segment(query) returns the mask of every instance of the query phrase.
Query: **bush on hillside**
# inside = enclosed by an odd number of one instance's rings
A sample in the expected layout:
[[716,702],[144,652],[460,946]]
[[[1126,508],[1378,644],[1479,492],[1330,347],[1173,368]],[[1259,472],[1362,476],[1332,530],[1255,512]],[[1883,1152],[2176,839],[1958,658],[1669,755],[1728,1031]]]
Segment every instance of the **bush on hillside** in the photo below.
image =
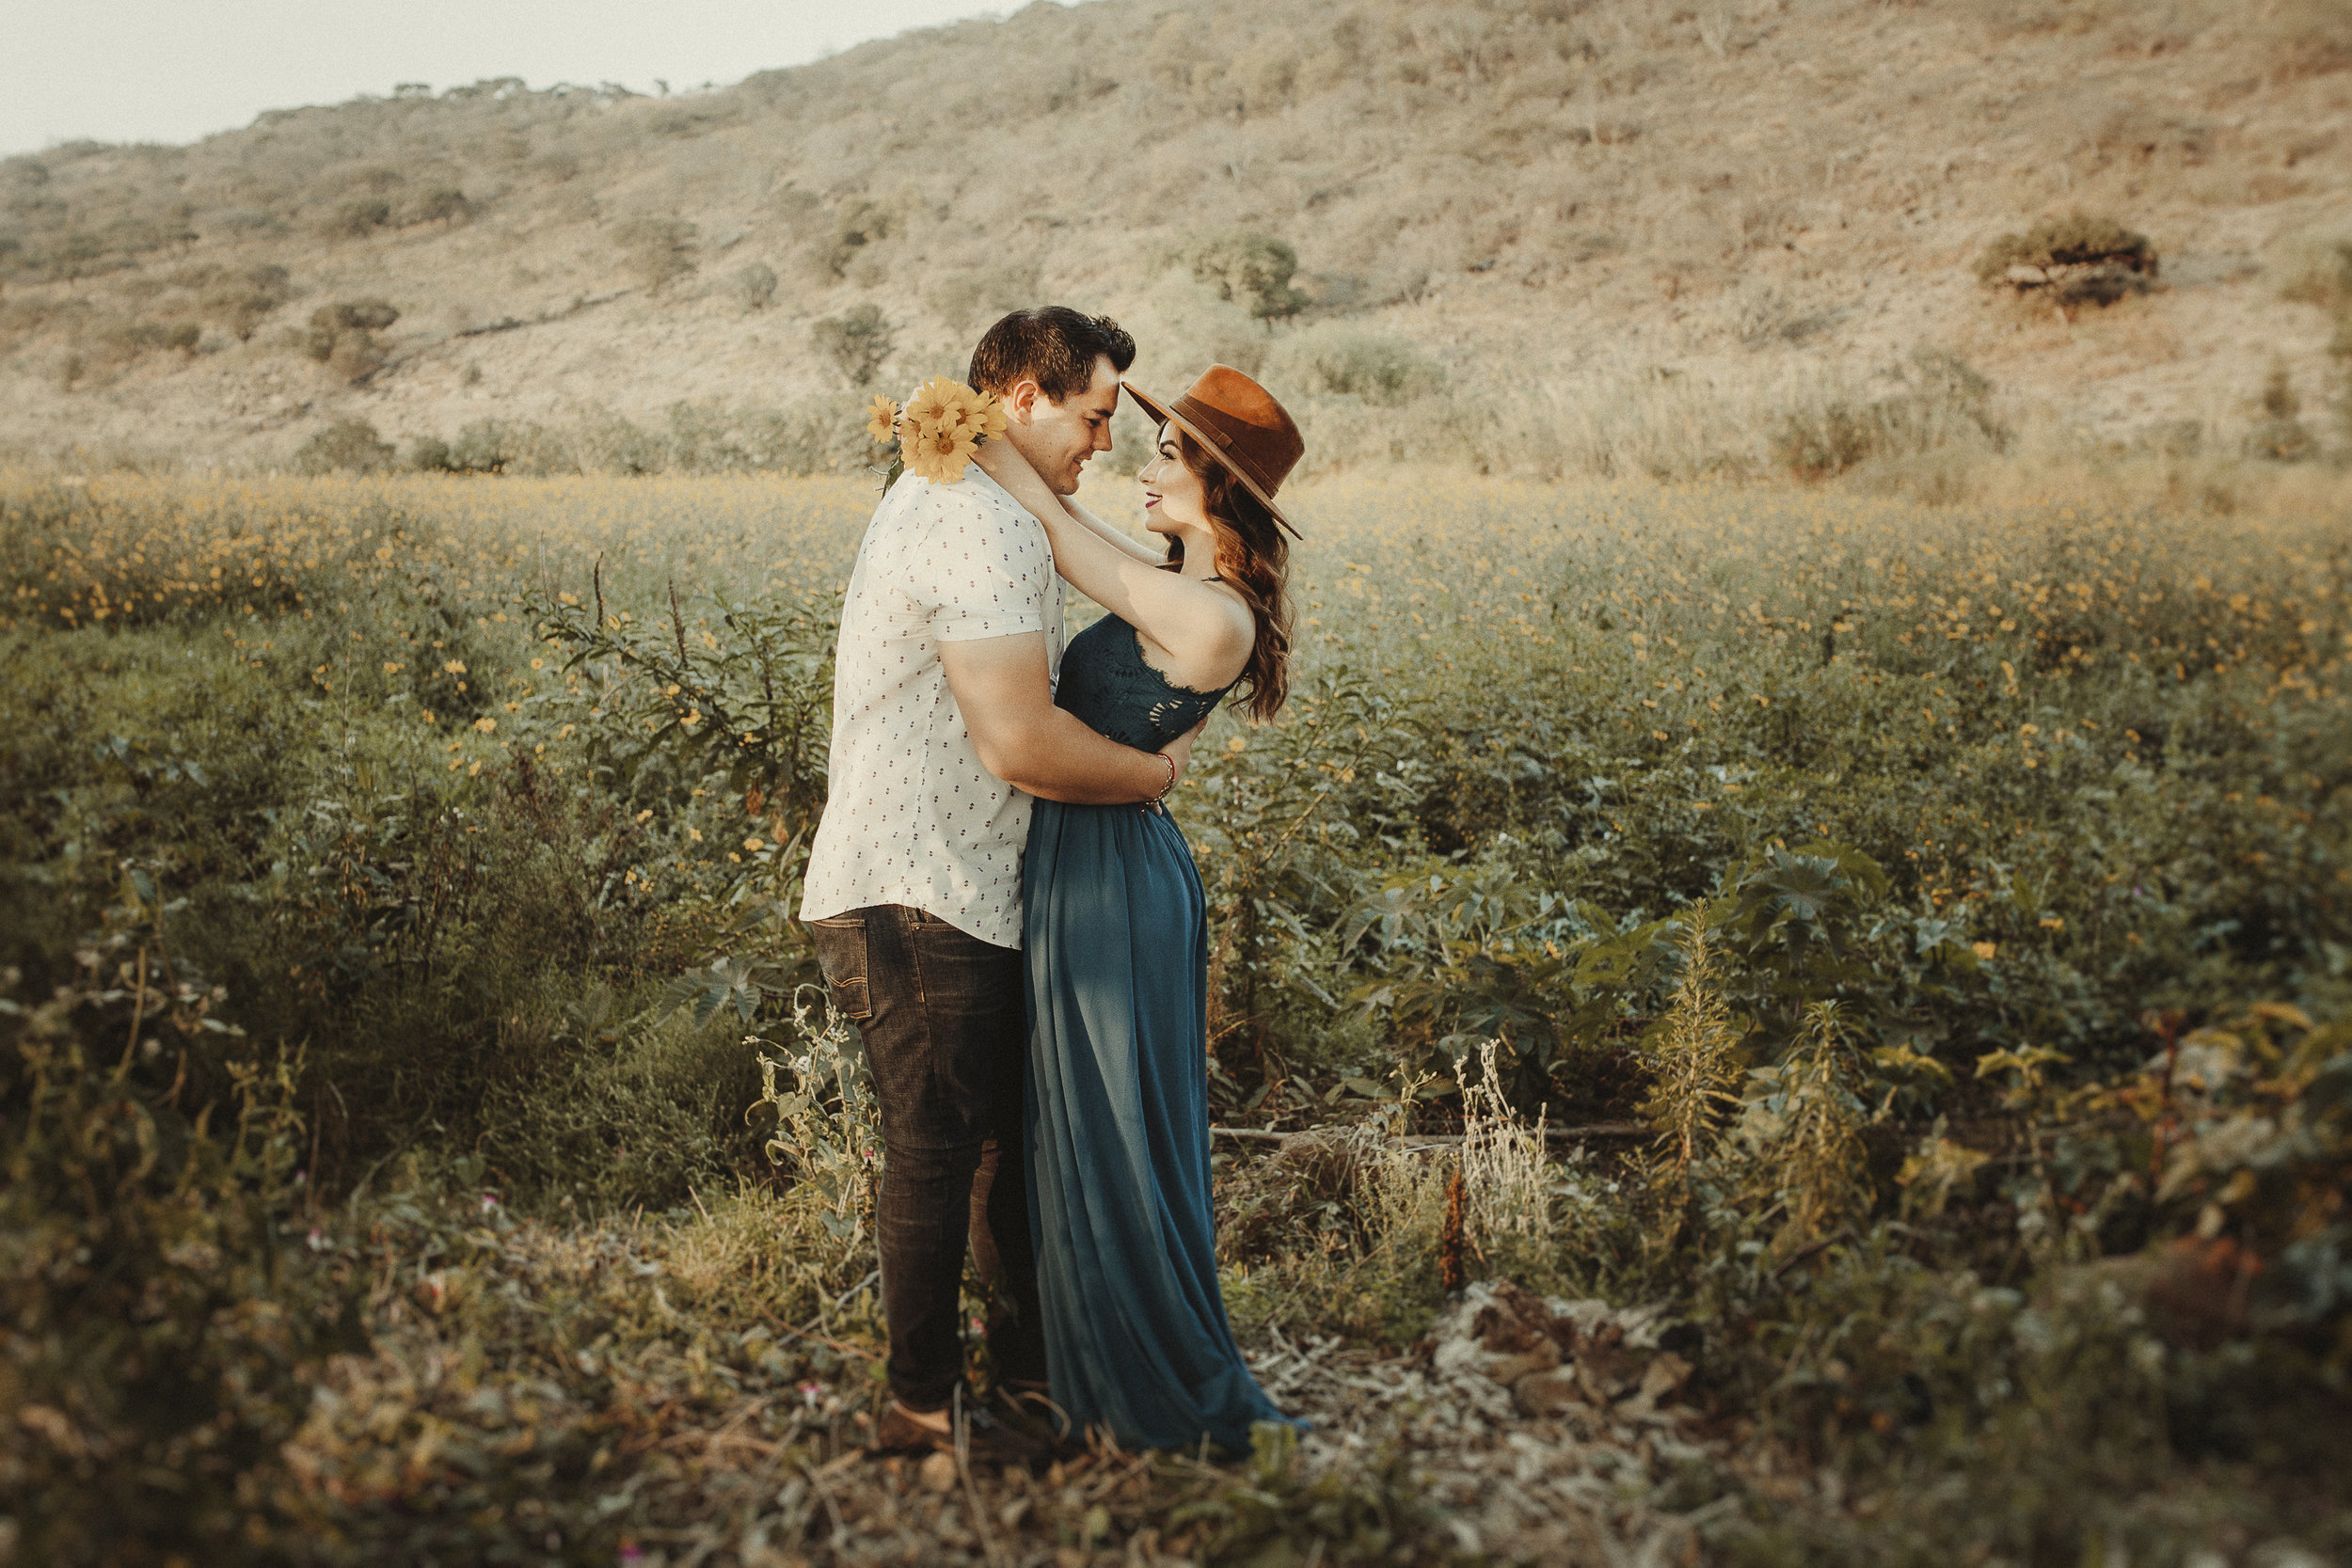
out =
[[1200,235],[1182,249],[1177,259],[1190,270],[1196,280],[1216,291],[1220,298],[1245,304],[1254,318],[1269,321],[1295,316],[1309,302],[1306,294],[1292,284],[1299,262],[1295,247],[1268,233],[1245,229],[1230,229]]
[[2352,13],[2337,0],[2287,0],[2266,8],[2257,30],[2276,50],[2287,76],[2312,76],[2352,69]]
[[692,223],[677,218],[644,217],[623,224],[616,236],[624,266],[648,292],[657,293],[696,270],[697,229]]
[[382,439],[373,423],[360,420],[345,420],[330,424],[306,440],[294,453],[293,466],[296,472],[314,475],[337,471],[375,472],[390,467],[396,454],[394,447]]
[[450,444],[437,436],[416,437],[411,443],[405,460],[406,467],[419,472],[445,472],[455,471]]
[[150,353],[171,351],[192,356],[201,338],[201,329],[198,322],[186,320],[162,322],[134,321],[114,323],[95,334],[95,345],[104,359],[119,363],[131,361]]
[[813,270],[820,280],[845,277],[852,261],[873,245],[889,237],[898,227],[895,215],[884,206],[863,197],[846,200],[836,209],[831,228],[817,245],[812,257]]
[[2290,246],[2287,261],[2288,275],[2280,291],[2281,297],[2339,312],[2352,307],[2352,238],[2336,238],[2318,244],[2307,239]]
[[755,261],[739,267],[730,274],[727,280],[729,293],[746,312],[763,310],[772,303],[778,281],[774,269],[764,262]]
[[2005,233],[1992,243],[1980,256],[1975,269],[1979,281],[1989,287],[2007,287],[2023,295],[2045,294],[2063,309],[2086,304],[2109,305],[2132,293],[2146,292],[2159,273],[2159,259],[2149,238],[2110,218],[2076,214],[2046,221],[2022,233]]
[[207,278],[198,293],[203,315],[243,341],[249,341],[261,323],[287,300],[291,293],[290,275],[285,267],[267,263],[227,269]]
[[510,467],[520,467],[531,446],[528,431],[520,424],[496,420],[473,420],[461,429],[455,441],[446,446],[444,465],[450,471],[496,474],[506,472]]
[[1012,260],[990,259],[943,269],[928,296],[928,303],[960,337],[976,338],[980,331],[1012,310],[1034,305],[1040,297],[1041,267],[1035,258]]
[[1302,393],[1355,397],[1375,404],[1398,405],[1444,389],[1444,368],[1410,341],[1349,325],[1330,323],[1309,327],[1281,340],[1267,356],[1263,378],[1282,395]]
[[1830,479],[1872,460],[1912,457],[1957,445],[2005,451],[2013,434],[1992,411],[1993,383],[1957,356],[1935,351],[1924,351],[1883,373],[1897,389],[1869,401],[1836,395],[1784,412],[1775,423],[1770,438],[1773,459],[1794,478],[1809,483]]
[[376,297],[326,305],[313,311],[302,340],[303,352],[311,359],[329,366],[351,380],[357,380],[381,366],[388,356],[378,334],[398,321],[401,312],[388,302]]
[[2305,461],[2318,455],[2318,443],[2300,417],[2302,405],[2284,365],[2274,365],[2266,377],[2260,403],[2264,415],[2247,439],[2247,455],[2274,462],[2290,463]]
[[362,238],[379,229],[389,226],[391,220],[391,208],[389,202],[377,198],[363,198],[339,203],[321,225],[321,231],[327,238],[352,239]]
[[879,307],[869,302],[856,307],[840,316],[821,319],[812,326],[812,341],[817,349],[857,388],[870,386],[895,345],[895,329],[889,325]]
[[437,222],[454,224],[471,215],[472,204],[458,186],[443,184],[427,188],[403,213],[403,221],[412,224]]

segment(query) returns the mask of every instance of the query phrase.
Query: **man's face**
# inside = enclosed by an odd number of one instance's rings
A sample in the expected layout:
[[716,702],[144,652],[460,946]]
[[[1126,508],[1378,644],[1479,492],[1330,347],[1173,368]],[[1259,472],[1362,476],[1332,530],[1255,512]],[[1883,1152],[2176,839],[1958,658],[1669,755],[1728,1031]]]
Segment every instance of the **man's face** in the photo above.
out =
[[1052,402],[1032,383],[1022,383],[1009,402],[1007,438],[1057,494],[1068,496],[1078,491],[1083,466],[1096,452],[1111,450],[1110,422],[1120,399],[1120,376],[1107,356],[1097,356],[1091,385],[1061,404]]

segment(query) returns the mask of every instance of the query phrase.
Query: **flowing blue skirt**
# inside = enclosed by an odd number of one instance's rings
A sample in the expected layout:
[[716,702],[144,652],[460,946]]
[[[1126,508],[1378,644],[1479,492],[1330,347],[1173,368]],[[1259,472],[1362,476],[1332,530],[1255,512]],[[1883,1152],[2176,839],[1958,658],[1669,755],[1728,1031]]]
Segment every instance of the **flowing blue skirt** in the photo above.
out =
[[1252,1423],[1283,1419],[1254,1382],[1231,1334],[1217,1276],[1210,1186],[1210,1139],[1206,1102],[1206,937],[1204,892],[1187,845],[1170,817],[1127,806],[1083,806],[1035,802],[1024,869],[1024,942],[1031,1030],[1024,1109],[1031,1214],[1052,1396],[1080,1427],[1103,1426],[1132,1449],[1196,1448],[1203,1435],[1234,1453],[1248,1452]]

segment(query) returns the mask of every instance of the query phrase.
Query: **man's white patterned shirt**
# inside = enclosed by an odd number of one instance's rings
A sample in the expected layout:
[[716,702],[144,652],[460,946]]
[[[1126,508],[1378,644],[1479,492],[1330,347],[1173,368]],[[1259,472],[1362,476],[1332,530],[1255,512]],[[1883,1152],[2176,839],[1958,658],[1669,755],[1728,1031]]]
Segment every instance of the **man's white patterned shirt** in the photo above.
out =
[[941,644],[1031,632],[1045,633],[1050,671],[1057,673],[1064,641],[1062,591],[1043,526],[975,465],[959,483],[944,486],[908,476],[894,484],[868,523],[846,596],[837,648],[828,800],[813,846],[800,917],[810,921],[880,904],[914,905],[995,946],[1021,946],[1021,867],[1032,800],[982,767],[944,671]]

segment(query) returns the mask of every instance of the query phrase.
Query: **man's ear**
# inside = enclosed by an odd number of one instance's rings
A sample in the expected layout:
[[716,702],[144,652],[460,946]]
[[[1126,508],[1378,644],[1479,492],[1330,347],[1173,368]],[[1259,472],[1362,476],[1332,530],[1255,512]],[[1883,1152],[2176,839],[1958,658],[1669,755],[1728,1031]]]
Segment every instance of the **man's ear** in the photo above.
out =
[[1030,422],[1035,406],[1042,395],[1041,388],[1036,381],[1025,378],[1017,382],[1002,400],[1009,417],[1012,421],[1025,426]]

